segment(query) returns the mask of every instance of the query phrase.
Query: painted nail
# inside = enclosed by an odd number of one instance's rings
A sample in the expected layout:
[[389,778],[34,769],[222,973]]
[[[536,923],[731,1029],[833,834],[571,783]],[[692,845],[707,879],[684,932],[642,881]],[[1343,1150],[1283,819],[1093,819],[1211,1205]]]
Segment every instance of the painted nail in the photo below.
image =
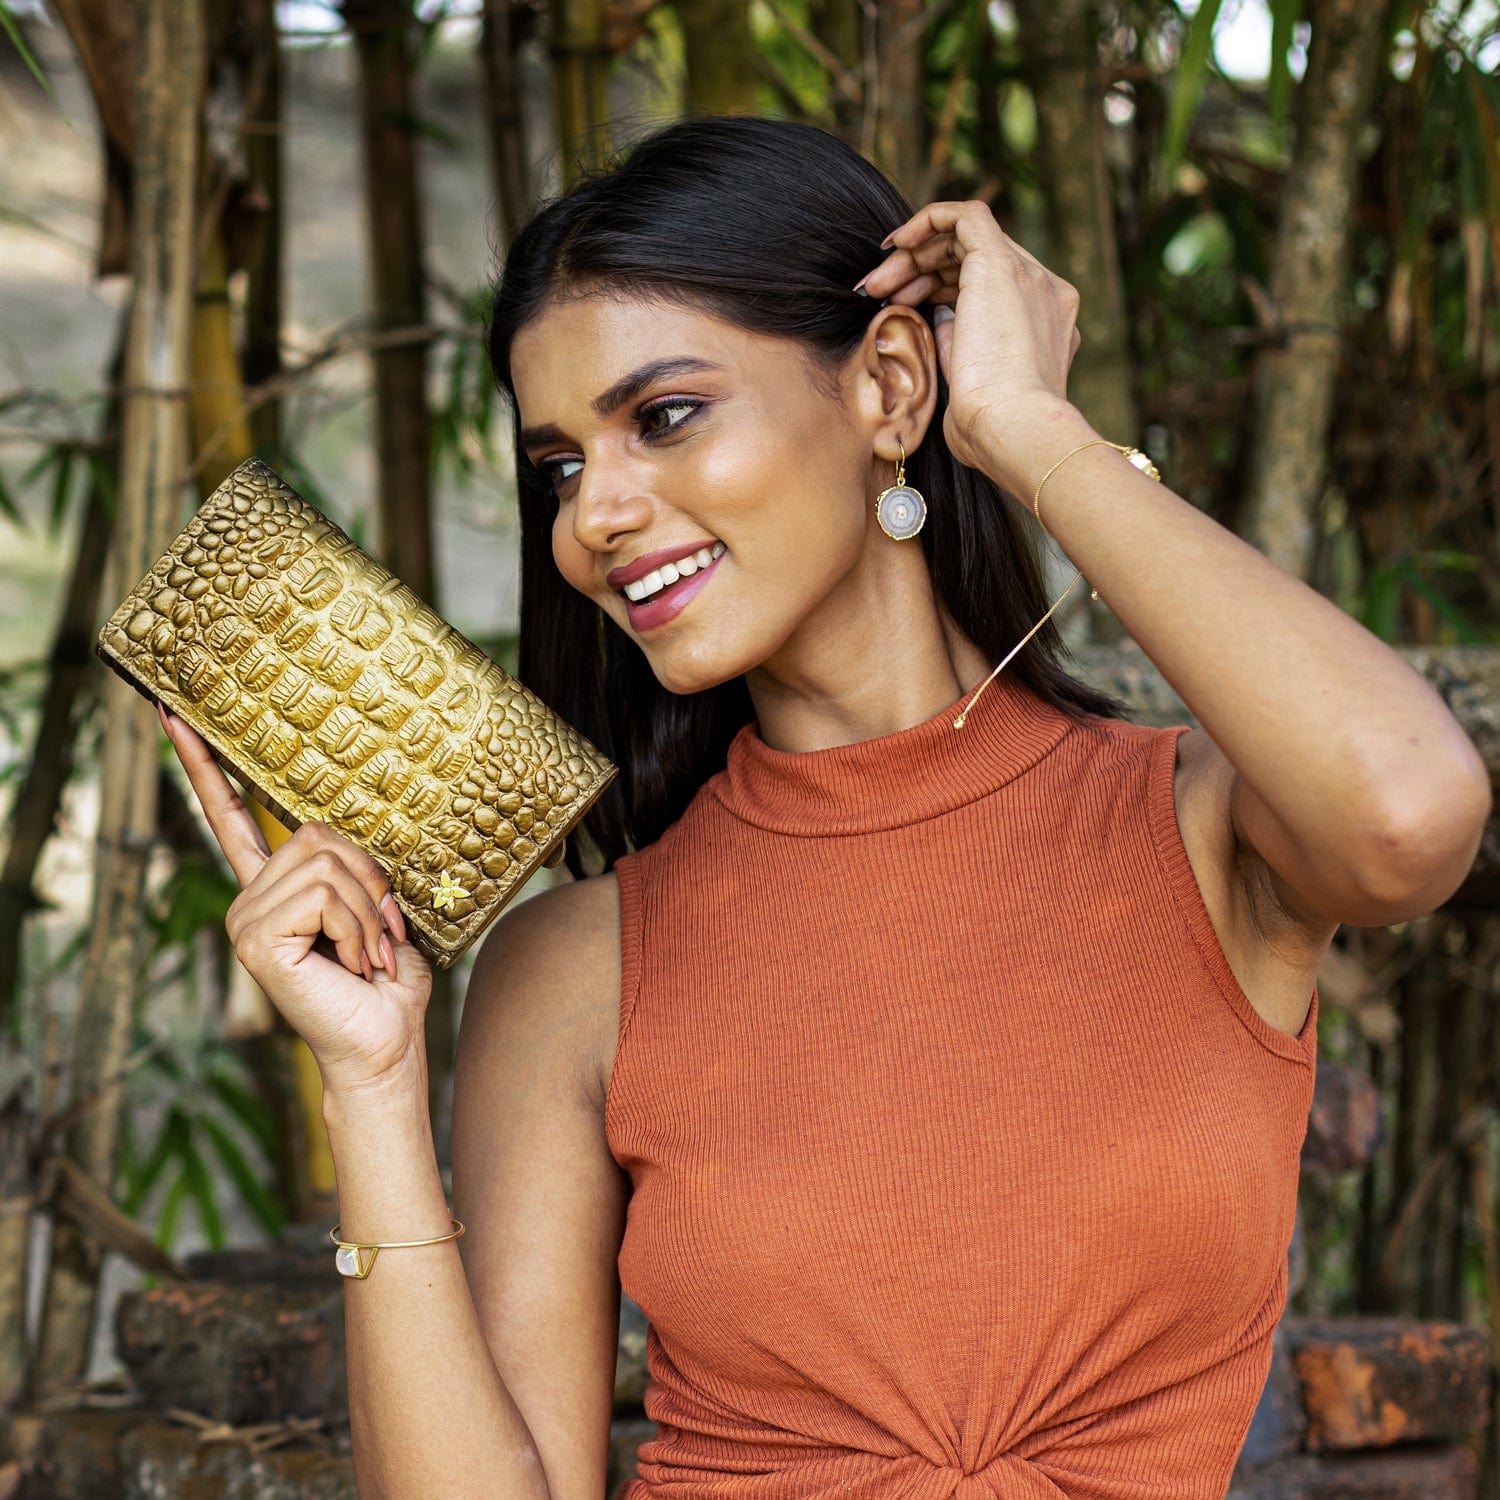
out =
[[863,290],[865,283],[873,272],[869,272],[857,282],[853,288],[855,292],[868,297],[870,294]]
[[404,917],[392,894],[387,892],[381,903],[381,912],[387,927],[397,942],[407,941],[407,931]]
[[880,249],[887,249],[891,247],[895,235],[897,231],[893,230],[880,242]]
[[170,737],[171,733],[170,717],[161,701],[157,700],[156,705],[158,716],[164,730]]
[[398,978],[395,956],[388,935],[381,934],[379,942],[382,959],[391,979],[394,980]]
[[374,972],[372,964],[368,953],[361,949],[361,960],[363,969],[364,977],[367,982],[373,982]]

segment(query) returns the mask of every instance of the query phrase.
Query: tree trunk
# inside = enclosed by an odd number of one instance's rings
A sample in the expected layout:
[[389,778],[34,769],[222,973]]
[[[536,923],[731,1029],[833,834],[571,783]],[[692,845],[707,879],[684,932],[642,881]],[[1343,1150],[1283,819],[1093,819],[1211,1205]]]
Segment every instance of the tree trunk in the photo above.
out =
[[[77,704],[97,664],[92,648],[100,589],[115,521],[96,482],[91,482],[80,523],[72,573],[52,644],[31,762],[19,787],[10,822],[11,839],[0,874],[0,1036],[18,1041],[22,939],[25,919],[34,904],[34,875],[46,842],[50,838],[71,771]],[[100,462],[106,472],[116,472],[120,401],[113,396],[105,413]],[[109,386],[117,389],[121,378],[128,309],[109,366]]]
[[1239,522],[1241,534],[1287,571],[1304,580],[1309,576],[1317,533],[1317,506],[1323,483],[1354,218],[1359,134],[1369,117],[1386,52],[1390,0],[1310,0],[1311,42],[1306,74],[1298,90],[1299,117],[1291,166],[1283,185],[1269,290],[1282,335],[1262,350],[1256,365],[1249,473]]
[[[864,46],[865,18],[860,0],[813,0],[809,7],[809,28],[849,78],[860,79]],[[864,134],[865,105],[870,92],[867,86],[859,91],[859,97],[850,97],[831,79],[829,93],[830,129],[857,149]]]
[[1100,433],[1119,442],[1139,443],[1127,316],[1116,237],[1112,194],[1104,151],[1103,82],[1096,36],[1096,8],[1076,0],[1018,0],[1019,44],[1037,111],[1037,150],[1051,242],[1042,258],[1081,293],[1078,327],[1083,339],[1069,376],[1069,398]]
[[686,63],[685,113],[689,115],[755,113],[756,50],[750,30],[748,5],[742,0],[677,0],[676,8],[684,35]]
[[923,95],[921,20],[923,12],[922,0],[876,0],[879,45],[876,79],[874,159],[916,207],[921,207],[926,191],[926,140],[927,112]]
[[[421,210],[417,173],[411,64],[412,12],[407,0],[344,0],[344,12],[354,30],[358,54],[360,113],[374,326],[378,329],[420,326],[426,321]],[[427,345],[416,343],[374,352],[382,559],[419,597],[439,607],[433,557],[430,491],[430,421],[426,390]],[[451,975],[435,971],[426,1020],[428,1075],[436,1125],[451,1069],[455,1037]]]
[[[260,212],[259,229],[247,253],[243,343],[241,363],[244,385],[256,388],[282,371],[280,344],[284,278],[282,98],[280,45],[273,0],[248,0],[245,9],[252,41],[252,78],[248,80],[245,155],[249,192]],[[281,439],[281,401],[264,402],[250,417],[255,450],[263,455],[278,453]]]
[[[405,0],[345,0],[344,13],[354,31],[358,60],[358,90],[365,187],[367,246],[375,329],[415,327],[425,323],[422,232],[413,113],[411,65],[412,12]],[[374,351],[381,559],[425,600],[436,605],[429,492],[430,426],[426,388],[427,347],[419,343]]]
[[515,63],[510,0],[484,0],[480,45],[482,89],[492,180],[496,193],[498,238],[502,250],[508,247],[528,213],[530,202],[525,144]]
[[582,172],[603,162],[610,147],[609,119],[606,100],[606,83],[611,54],[606,40],[604,0],[551,0],[548,10],[549,27],[548,50],[552,62],[554,105],[564,187],[576,181]]
[[[132,234],[133,301],[128,334],[115,578],[123,591],[145,574],[177,529],[187,445],[187,387],[190,371],[200,107],[203,89],[203,31],[197,0],[145,0],[142,18]],[[134,689],[111,674],[105,680],[105,727],[94,909],[73,1036],[70,1086],[74,1098],[93,1096],[69,1137],[68,1152],[85,1174],[105,1192],[113,1189],[123,1082],[121,1072],[133,1036],[146,866],[154,838],[159,730],[155,712]],[[40,1392],[55,1390],[85,1373],[102,1251],[68,1222],[56,1223],[33,1387]]]

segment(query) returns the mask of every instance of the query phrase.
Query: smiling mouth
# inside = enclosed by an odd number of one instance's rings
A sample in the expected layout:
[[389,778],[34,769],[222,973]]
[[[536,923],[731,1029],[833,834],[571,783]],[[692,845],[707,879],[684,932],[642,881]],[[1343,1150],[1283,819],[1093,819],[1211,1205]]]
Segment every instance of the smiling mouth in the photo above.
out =
[[727,550],[722,542],[715,542],[711,547],[699,549],[696,554],[689,554],[646,575],[641,579],[623,585],[620,590],[630,603],[643,604],[659,597],[667,589],[682,579],[690,577],[709,565]]

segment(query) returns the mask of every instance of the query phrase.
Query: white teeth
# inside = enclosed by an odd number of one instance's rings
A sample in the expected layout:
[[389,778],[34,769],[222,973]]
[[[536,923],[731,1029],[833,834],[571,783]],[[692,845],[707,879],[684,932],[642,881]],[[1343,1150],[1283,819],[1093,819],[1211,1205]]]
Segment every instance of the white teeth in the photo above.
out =
[[641,579],[624,585],[623,591],[632,602],[642,602],[663,588],[706,567],[727,549],[722,542],[716,542],[713,546],[700,549],[696,554],[691,554],[650,573]]

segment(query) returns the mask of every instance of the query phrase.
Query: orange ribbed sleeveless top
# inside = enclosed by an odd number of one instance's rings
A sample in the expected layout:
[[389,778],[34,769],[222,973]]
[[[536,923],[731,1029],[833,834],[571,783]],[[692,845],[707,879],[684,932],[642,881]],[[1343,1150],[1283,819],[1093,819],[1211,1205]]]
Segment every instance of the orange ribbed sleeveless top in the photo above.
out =
[[1227,965],[1178,832],[1172,788],[1178,725],[1162,730],[1114,720],[1080,727],[1002,673],[956,733],[958,703],[904,731],[811,752],[777,751],[744,725],[718,771],[657,841],[618,860],[623,975],[619,1043],[604,1110],[608,1145],[633,1185],[618,1264],[623,1287],[648,1317],[646,1411],[659,1430],[641,1445],[624,1500],[1148,1500],[1221,1500],[1269,1369],[1272,1331],[1285,1305],[1299,1160],[1314,1084],[1318,992],[1295,1039],[1260,1018]]

